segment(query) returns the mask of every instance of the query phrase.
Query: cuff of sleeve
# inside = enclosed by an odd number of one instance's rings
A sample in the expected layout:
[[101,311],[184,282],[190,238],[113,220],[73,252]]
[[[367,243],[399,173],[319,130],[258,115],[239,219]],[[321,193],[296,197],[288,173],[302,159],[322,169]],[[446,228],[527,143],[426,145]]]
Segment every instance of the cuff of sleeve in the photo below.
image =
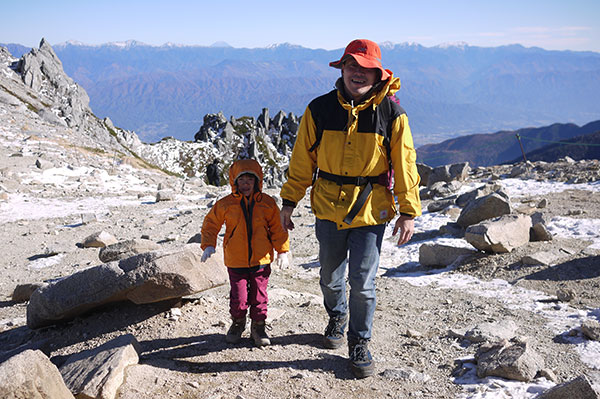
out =
[[289,206],[295,209],[296,203],[287,199],[282,199],[282,205],[285,206]]
[[409,217],[412,219],[416,216],[406,213],[400,212],[401,217],[402,216]]

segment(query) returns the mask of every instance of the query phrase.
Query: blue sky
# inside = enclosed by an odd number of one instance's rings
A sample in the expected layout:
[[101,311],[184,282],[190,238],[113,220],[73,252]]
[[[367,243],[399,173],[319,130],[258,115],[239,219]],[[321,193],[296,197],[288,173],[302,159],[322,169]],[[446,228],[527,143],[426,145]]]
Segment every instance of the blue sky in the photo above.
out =
[[141,0],[30,0],[4,2],[1,7],[3,16],[0,26],[0,42],[37,46],[43,36],[52,45],[74,40],[89,44],[136,40],[153,45],[168,43],[207,46],[222,40],[235,47],[261,47],[286,42],[312,48],[341,49],[353,38],[366,38],[379,42],[389,41],[393,43],[414,42],[428,47],[450,42],[465,42],[471,45],[487,47],[518,43],[527,47],[536,46],[551,50],[600,51],[600,0],[411,0],[347,1],[307,0],[291,2],[283,0],[231,0],[227,1]]

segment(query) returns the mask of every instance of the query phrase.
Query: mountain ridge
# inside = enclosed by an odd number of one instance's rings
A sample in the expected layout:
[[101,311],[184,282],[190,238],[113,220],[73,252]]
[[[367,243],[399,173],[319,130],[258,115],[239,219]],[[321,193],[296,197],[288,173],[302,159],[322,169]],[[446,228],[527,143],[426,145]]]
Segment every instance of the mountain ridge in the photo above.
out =
[[[311,49],[285,43],[262,48],[248,48],[189,46],[153,46],[137,44],[128,47],[106,46],[58,45],[56,51],[67,73],[90,93],[90,103],[99,116],[110,116],[117,125],[137,132],[144,141],[152,142],[168,135],[188,141],[197,130],[197,115],[222,112],[226,115],[257,115],[263,107],[301,114],[311,99],[330,90],[340,72],[327,66],[330,61],[339,58],[340,50]],[[600,92],[600,54],[592,52],[550,51],[535,47],[529,48],[517,44],[490,48],[459,44],[448,46],[426,47],[412,43],[389,44],[383,43],[382,52],[385,67],[390,69],[403,81],[398,97],[407,111],[417,146],[438,142],[460,135],[489,132],[499,129],[517,129],[523,126],[542,126],[557,122],[583,124],[600,117],[600,105],[595,99],[595,93]],[[169,73],[182,77],[177,89],[167,88],[164,79]],[[136,92],[150,97],[144,113],[135,108],[140,97]],[[165,114],[159,130],[150,131],[158,122],[152,115]],[[258,83],[248,86],[242,82],[245,77]]]
[[[417,150],[418,161],[434,167],[447,164],[466,162],[473,166],[486,166],[517,162],[521,158],[524,151],[526,159],[528,153],[539,149],[546,148],[549,142],[558,142],[578,137],[583,137],[600,131],[600,120],[583,125],[555,123],[551,125],[535,128],[523,128],[516,130],[504,130],[489,134],[466,135],[444,141],[440,143],[421,146]],[[572,155],[566,150],[563,155]]]

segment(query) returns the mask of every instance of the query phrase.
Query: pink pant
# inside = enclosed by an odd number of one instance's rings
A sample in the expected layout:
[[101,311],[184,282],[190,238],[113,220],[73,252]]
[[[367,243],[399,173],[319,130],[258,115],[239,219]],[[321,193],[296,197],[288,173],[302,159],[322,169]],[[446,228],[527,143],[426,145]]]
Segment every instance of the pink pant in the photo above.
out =
[[267,306],[268,302],[267,287],[271,269],[270,265],[268,265],[259,270],[251,272],[238,272],[231,268],[228,268],[229,277],[231,289],[230,292],[230,313],[233,319],[238,319],[245,318],[249,306],[250,308],[250,318],[255,321],[264,321],[267,316]]

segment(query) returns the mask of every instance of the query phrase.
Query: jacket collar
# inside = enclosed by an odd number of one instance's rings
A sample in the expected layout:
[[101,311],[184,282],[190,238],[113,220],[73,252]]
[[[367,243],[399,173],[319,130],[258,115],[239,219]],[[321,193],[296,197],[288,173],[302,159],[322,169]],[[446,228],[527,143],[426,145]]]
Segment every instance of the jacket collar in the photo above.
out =
[[393,95],[401,88],[400,79],[391,75],[387,80],[379,82],[373,86],[373,88],[361,99],[355,103],[354,103],[352,99],[347,93],[341,77],[336,82],[335,86],[338,92],[338,100],[344,109],[358,108],[359,111],[364,109],[371,105],[375,107],[379,105],[387,95]]

